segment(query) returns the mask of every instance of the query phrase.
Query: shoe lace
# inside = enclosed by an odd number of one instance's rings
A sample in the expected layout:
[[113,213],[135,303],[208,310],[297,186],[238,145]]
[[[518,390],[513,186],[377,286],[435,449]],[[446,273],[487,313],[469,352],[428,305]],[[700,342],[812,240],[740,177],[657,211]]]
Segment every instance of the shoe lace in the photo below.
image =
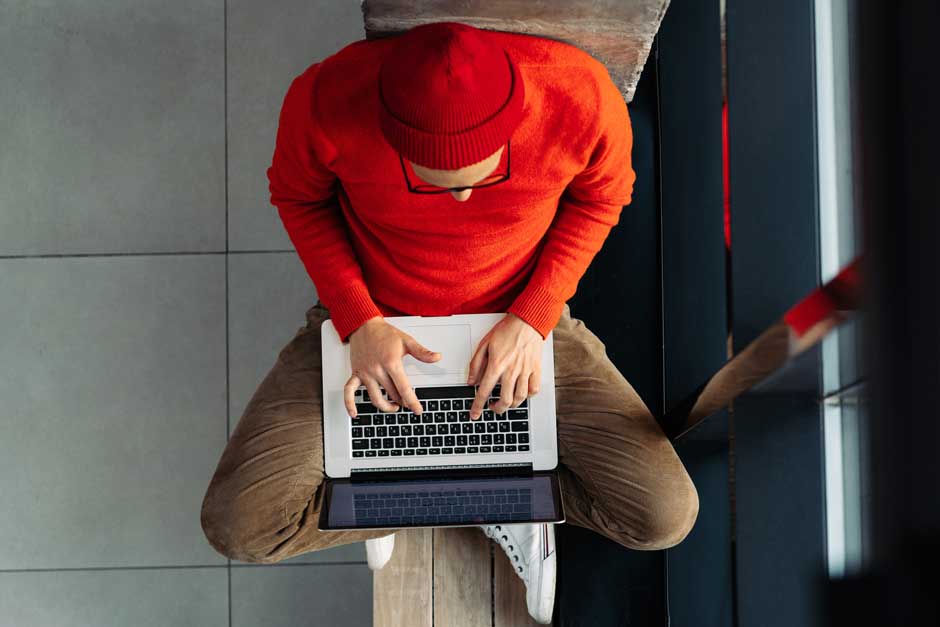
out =
[[507,529],[502,525],[487,525],[483,527],[485,535],[495,540],[509,557],[511,563],[519,576],[524,578],[526,563],[521,558],[518,547],[513,544]]

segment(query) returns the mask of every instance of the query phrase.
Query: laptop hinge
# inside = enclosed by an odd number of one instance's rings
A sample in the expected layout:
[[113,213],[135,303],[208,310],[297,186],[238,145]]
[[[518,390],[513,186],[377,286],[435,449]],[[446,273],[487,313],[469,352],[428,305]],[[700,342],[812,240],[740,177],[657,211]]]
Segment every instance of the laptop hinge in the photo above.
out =
[[465,478],[489,476],[530,476],[533,472],[533,467],[531,463],[520,462],[507,464],[467,465],[405,467],[386,468],[352,469],[350,480],[374,481],[378,479],[392,481],[416,478]]

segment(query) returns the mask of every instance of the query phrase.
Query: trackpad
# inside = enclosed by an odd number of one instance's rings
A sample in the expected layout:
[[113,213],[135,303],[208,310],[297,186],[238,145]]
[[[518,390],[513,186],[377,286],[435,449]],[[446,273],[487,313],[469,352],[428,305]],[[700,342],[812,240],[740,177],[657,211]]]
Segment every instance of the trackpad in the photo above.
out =
[[427,363],[416,359],[410,354],[404,356],[403,361],[406,374],[411,375],[428,375],[461,374],[466,372],[472,355],[470,342],[471,332],[470,324],[452,324],[450,325],[433,325],[414,327],[401,327],[404,331],[412,336],[423,346],[433,351],[441,353],[441,358],[433,363]]

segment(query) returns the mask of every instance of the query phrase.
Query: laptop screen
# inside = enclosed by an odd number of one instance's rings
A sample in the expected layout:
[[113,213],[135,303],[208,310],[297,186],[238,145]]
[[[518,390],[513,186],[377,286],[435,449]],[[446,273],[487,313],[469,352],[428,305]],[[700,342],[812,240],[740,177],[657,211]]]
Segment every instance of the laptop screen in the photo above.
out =
[[326,530],[491,524],[501,523],[560,522],[563,518],[556,473],[549,472],[515,476],[450,477],[361,480],[329,480],[319,523],[320,529]]

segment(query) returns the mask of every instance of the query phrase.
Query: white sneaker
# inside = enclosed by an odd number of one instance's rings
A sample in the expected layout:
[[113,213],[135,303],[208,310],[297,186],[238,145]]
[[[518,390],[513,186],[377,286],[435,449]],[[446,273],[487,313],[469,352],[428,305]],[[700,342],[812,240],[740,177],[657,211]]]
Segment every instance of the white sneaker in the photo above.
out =
[[382,569],[391,558],[394,548],[395,534],[393,533],[383,537],[365,540],[368,566],[373,571]]
[[552,524],[514,524],[512,525],[491,525],[481,526],[485,534],[499,543],[507,555],[517,575],[523,580],[527,589],[526,600],[529,613],[536,622],[545,624],[550,623],[553,611],[556,580],[556,561],[554,528]]

